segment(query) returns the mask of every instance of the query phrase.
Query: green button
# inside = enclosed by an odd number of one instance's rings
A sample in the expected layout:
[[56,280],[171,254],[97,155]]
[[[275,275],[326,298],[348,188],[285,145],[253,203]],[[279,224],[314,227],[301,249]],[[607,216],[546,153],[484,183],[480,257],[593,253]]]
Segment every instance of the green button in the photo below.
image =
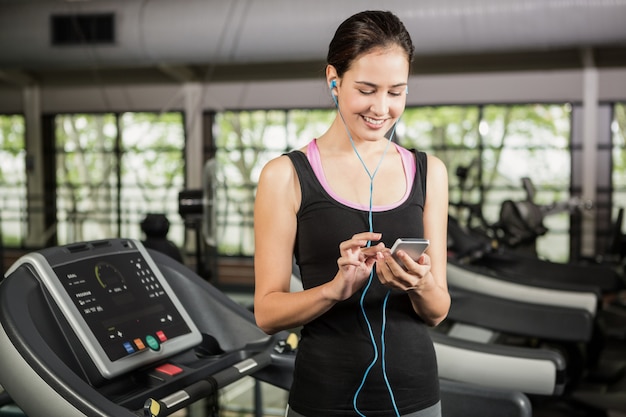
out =
[[151,349],[156,351],[159,350],[160,346],[160,344],[158,340],[153,336],[152,335],[148,335],[145,339],[147,344]]

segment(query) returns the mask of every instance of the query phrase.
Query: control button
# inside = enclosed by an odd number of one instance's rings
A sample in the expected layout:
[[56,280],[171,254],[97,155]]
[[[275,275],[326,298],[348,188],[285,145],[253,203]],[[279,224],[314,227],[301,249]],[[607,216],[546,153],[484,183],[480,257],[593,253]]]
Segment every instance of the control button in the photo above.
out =
[[127,353],[131,354],[135,352],[135,350],[131,344],[132,343],[126,342],[124,342],[123,345]]
[[179,367],[172,364],[166,363],[155,368],[156,371],[164,374],[170,376],[174,376],[179,374],[183,372],[183,370]]
[[137,338],[135,339],[134,340],[135,346],[140,350],[141,350],[145,349],[145,346],[142,340],[138,338]]
[[164,342],[167,341],[167,338],[163,331],[158,331],[157,330],[156,335],[160,341],[160,342]]
[[160,344],[158,340],[153,336],[152,335],[148,335],[145,339],[147,344],[149,348],[155,351],[159,350],[160,346]]

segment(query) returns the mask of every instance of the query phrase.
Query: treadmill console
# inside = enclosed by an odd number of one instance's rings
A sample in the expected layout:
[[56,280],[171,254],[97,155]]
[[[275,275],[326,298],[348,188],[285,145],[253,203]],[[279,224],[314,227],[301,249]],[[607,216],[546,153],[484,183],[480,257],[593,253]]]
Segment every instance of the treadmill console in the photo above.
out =
[[102,377],[109,379],[170,356],[197,345],[202,341],[202,336],[147,251],[139,241],[127,239],[111,239],[56,247],[34,252],[21,258],[11,269],[25,265],[30,268],[45,288]]

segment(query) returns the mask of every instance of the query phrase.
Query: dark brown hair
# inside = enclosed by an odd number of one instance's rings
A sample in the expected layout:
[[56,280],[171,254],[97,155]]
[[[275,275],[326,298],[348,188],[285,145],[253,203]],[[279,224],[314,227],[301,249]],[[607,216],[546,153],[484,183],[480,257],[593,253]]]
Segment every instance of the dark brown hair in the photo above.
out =
[[363,11],[350,17],[340,24],[336,31],[334,36],[329,45],[327,63],[335,68],[340,78],[350,67],[353,61],[363,54],[368,52],[377,47],[386,48],[397,44],[406,52],[409,63],[412,62],[415,49],[409,34],[401,20],[390,11]]

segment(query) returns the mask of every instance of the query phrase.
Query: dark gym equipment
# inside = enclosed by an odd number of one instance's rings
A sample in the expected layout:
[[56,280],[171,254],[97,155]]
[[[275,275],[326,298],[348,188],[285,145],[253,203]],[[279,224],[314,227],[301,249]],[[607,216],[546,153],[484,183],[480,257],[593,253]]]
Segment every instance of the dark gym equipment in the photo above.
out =
[[[294,357],[293,352],[285,348],[286,331],[270,337],[256,326],[251,312],[236,303],[188,268],[160,252],[145,249],[140,242],[128,239],[111,239],[50,248],[28,254],[11,267],[0,287],[0,383],[15,402],[30,417],[55,415],[70,416],[108,416],[167,415],[201,398],[216,406],[216,390],[248,375],[285,389],[290,389]],[[530,404],[524,393],[504,387],[488,388],[443,378],[441,382],[444,416],[525,417],[530,415]],[[191,338],[174,349],[168,348],[180,336],[160,322],[172,311],[181,315],[174,319],[183,335],[198,329],[200,339]],[[145,276],[156,278],[164,292],[152,289],[144,291],[132,282]],[[138,331],[146,330],[146,336],[134,335],[136,321],[142,322]],[[150,293],[171,300],[172,304],[150,298]],[[123,310],[130,305],[138,314],[129,314]],[[129,358],[133,359],[122,366],[115,366],[116,361],[124,362]],[[471,409],[457,408],[459,404],[473,405]],[[103,329],[109,339],[96,336]],[[111,297],[116,308],[106,308]],[[115,347],[104,347],[111,340]],[[73,283],[64,287],[63,280]]]

